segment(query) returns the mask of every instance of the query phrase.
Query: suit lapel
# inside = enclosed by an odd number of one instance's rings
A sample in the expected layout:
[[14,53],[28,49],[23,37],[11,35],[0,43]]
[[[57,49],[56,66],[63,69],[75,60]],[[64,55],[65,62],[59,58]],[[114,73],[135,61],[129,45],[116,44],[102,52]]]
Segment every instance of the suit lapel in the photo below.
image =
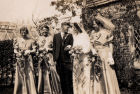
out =
[[64,44],[61,42],[66,42],[66,40],[67,40],[69,35],[71,34],[68,33],[63,41],[63,38],[62,40],[61,33],[58,33],[58,44],[62,44],[60,43]]
[[60,44],[62,41],[61,33],[58,33],[58,38]]

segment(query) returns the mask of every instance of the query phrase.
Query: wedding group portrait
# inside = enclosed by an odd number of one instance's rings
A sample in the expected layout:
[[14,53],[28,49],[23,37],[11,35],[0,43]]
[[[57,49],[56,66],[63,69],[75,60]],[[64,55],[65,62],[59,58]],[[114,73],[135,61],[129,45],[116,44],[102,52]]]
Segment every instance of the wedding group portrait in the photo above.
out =
[[12,0],[1,0],[0,3],[0,72],[0,94],[139,94],[140,92],[140,0]]

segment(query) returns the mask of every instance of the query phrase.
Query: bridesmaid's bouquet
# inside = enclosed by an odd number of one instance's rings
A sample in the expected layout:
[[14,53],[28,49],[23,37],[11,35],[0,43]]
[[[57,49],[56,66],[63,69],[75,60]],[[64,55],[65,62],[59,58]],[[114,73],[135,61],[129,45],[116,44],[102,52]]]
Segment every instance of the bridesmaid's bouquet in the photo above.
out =
[[43,50],[44,49],[37,51],[38,57],[42,57],[46,56],[47,52],[45,49]]
[[22,49],[18,50],[18,52],[16,54],[17,66],[19,67],[19,71],[21,71],[22,75],[24,75],[25,65],[27,59],[25,58],[28,58],[28,53],[27,55],[28,51],[26,50],[20,50]]
[[100,78],[102,73],[102,62],[100,58],[97,54],[93,54],[92,52],[89,52],[89,56],[88,61],[89,59],[89,64],[92,64],[92,68],[94,73],[94,76],[98,82]]
[[51,49],[52,44],[50,44],[49,47],[44,46],[46,47],[41,47],[39,48],[38,46],[36,54],[37,60],[39,64],[39,65],[43,70],[44,71],[45,71],[43,67],[44,65],[47,66],[47,69],[50,70],[50,66],[49,61],[50,60],[49,57],[49,52]]
[[52,41],[48,43],[50,44],[48,45],[44,45],[44,47],[41,47],[37,46],[37,50],[36,54],[38,57],[42,57],[47,56],[48,53],[52,53],[53,45]]
[[95,61],[96,54],[93,54],[91,51],[87,54],[89,55],[88,60],[89,62],[94,63]]
[[103,71],[102,66],[102,62],[99,56],[96,56],[95,58],[95,62],[93,66],[94,67],[94,71],[93,69],[95,77],[98,82],[101,76]]
[[27,56],[31,53],[30,52],[29,50],[22,50],[20,49],[16,54],[17,59],[21,60],[25,59],[23,58]]

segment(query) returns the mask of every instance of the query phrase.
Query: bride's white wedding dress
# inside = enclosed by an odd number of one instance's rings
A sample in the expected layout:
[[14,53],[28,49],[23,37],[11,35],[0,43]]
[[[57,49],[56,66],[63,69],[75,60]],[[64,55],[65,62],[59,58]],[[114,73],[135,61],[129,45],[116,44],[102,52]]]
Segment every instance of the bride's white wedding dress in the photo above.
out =
[[83,32],[84,33],[79,33],[79,34],[74,36],[74,42],[73,47],[78,47],[82,48],[83,55],[82,53],[79,57],[80,58],[75,58],[73,64],[73,82],[74,94],[92,94],[92,92],[90,92],[90,72],[91,66],[88,60],[88,53],[89,53],[91,48],[89,47],[91,47],[90,44],[90,40],[88,34]]

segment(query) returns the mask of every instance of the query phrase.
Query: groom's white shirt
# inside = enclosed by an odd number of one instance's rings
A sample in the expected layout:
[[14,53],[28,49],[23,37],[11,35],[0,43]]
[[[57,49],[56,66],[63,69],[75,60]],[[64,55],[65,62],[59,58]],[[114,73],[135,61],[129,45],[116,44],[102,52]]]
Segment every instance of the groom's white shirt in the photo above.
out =
[[64,32],[60,32],[61,36],[61,37],[63,40]]
[[[63,40],[64,32],[60,32],[61,36],[61,37]],[[69,34],[68,32],[67,35],[65,36],[65,40]]]

